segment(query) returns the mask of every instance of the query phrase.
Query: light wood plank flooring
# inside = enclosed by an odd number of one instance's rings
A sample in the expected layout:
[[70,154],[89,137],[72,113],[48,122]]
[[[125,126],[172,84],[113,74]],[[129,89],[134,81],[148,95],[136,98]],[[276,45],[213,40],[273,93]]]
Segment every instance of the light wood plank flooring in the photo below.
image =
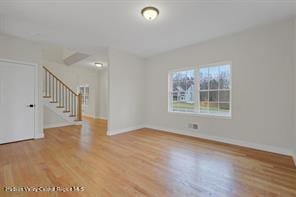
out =
[[[296,170],[290,157],[200,139],[146,129],[110,137],[106,137],[106,122],[101,120],[95,120],[88,118],[83,126],[70,126],[45,130],[45,139],[32,140],[8,144],[0,145],[0,181],[1,191],[0,196],[117,196],[174,196],[178,197],[187,196],[267,196],[296,196]],[[3,191],[3,186],[60,186],[64,187],[73,186],[80,186],[85,187],[85,191],[81,192],[49,193],[12,193]]]

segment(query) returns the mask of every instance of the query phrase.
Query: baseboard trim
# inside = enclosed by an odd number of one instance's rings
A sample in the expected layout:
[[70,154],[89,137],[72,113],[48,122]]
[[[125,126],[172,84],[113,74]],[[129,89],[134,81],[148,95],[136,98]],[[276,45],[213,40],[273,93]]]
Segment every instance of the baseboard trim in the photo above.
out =
[[107,120],[107,118],[106,117],[94,116],[86,114],[87,115],[82,115],[85,117],[90,118],[103,120]]
[[47,125],[44,125],[44,129],[54,128],[68,126],[72,125],[76,125],[78,123],[74,122],[63,122],[61,123],[55,123]]
[[292,151],[288,149],[273,146],[267,145],[263,145],[245,141],[227,138],[225,138],[198,133],[192,133],[188,131],[176,129],[171,129],[160,127],[148,125],[141,126],[139,125],[140,126],[131,127],[123,129],[119,129],[108,131],[107,130],[107,135],[110,136],[128,132],[144,128],[148,128],[163,132],[169,132],[177,134],[182,135],[200,138],[230,144],[260,150],[289,156],[293,156],[292,157],[296,166],[296,154]]
[[123,129],[118,129],[109,131],[108,129],[107,134],[109,136],[111,136],[124,133],[140,129],[144,128],[145,127],[140,125],[138,126],[130,127]]
[[39,134],[35,135],[34,139],[39,139],[44,138],[44,133],[37,133]]
[[183,130],[171,129],[154,126],[149,125],[145,125],[145,128],[148,128],[153,129],[159,131],[169,132],[173,133],[187,136],[196,137],[209,140],[221,142],[240,146],[250,148],[279,154],[291,156],[294,158],[294,163],[296,160],[296,158],[292,151],[288,149],[277,147],[266,145],[262,145],[258,144],[235,139],[225,138],[198,133],[197,132],[193,133],[188,131]]
[[107,117],[95,117],[95,119],[106,120],[107,121],[108,120]]

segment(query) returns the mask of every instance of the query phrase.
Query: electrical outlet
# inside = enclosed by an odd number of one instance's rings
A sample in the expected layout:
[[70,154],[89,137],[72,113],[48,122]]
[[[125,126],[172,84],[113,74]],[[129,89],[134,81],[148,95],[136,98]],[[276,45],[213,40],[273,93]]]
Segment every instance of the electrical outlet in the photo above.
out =
[[192,128],[196,130],[198,129],[198,124],[192,124]]
[[198,124],[194,123],[189,123],[188,126],[188,128],[196,130],[198,129]]

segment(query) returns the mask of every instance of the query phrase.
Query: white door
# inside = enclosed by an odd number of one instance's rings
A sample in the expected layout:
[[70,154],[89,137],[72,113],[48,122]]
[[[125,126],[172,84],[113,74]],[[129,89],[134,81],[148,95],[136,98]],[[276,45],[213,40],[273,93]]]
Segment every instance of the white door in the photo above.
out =
[[22,64],[5,62],[0,60],[0,144],[5,143],[34,138],[34,134],[35,104],[35,66]]

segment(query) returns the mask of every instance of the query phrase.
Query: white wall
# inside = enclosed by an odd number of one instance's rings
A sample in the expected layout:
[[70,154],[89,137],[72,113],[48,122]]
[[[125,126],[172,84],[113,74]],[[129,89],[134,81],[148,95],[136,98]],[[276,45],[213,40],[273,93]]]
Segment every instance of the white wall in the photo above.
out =
[[97,96],[98,100],[96,108],[96,117],[100,119],[108,119],[108,69],[104,69],[102,70],[101,71],[100,69],[98,81],[99,80],[98,84],[99,86],[97,94],[98,94]]
[[68,124],[67,121],[66,121],[55,113],[55,112],[50,110],[49,108],[45,107],[43,108],[44,114],[44,128],[50,128],[54,127],[63,126]]
[[143,63],[142,59],[135,56],[119,50],[111,49],[109,51],[109,109],[108,130],[108,134],[110,135],[134,129],[143,126],[143,94],[144,88],[143,69],[142,65]]
[[[292,137],[293,125],[294,88],[293,61],[292,47],[293,31],[293,23],[290,21],[281,23],[262,26],[239,33],[173,51],[157,56],[148,59],[145,68],[146,77],[145,96],[145,101],[146,123],[148,127],[158,128],[177,132],[188,135],[207,137],[278,152],[286,153],[290,152],[293,141]],[[231,120],[218,118],[201,117],[197,116],[168,113],[168,72],[172,69],[184,68],[201,64],[208,64],[221,61],[232,61],[233,85],[232,99],[233,101],[232,106],[233,112]],[[188,123],[194,122],[199,124],[199,130],[196,132],[187,128]]]

